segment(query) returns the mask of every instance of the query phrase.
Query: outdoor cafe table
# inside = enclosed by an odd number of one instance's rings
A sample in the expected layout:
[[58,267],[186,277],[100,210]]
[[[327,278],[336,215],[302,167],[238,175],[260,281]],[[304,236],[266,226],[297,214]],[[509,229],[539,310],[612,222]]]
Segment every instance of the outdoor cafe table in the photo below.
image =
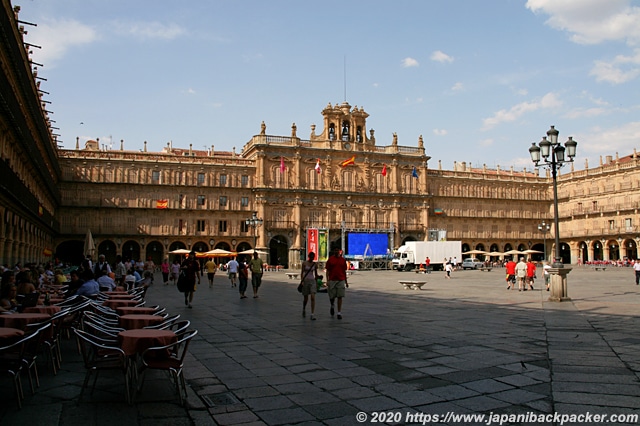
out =
[[103,301],[102,305],[114,309],[121,306],[134,306],[140,303],[139,301],[124,299],[108,299],[104,301]]
[[127,293],[121,293],[107,292],[102,293],[105,294],[110,298],[108,299],[120,299],[129,300],[133,298],[133,296]]
[[19,329],[7,327],[0,327],[0,346],[4,346],[9,345],[19,338],[23,336],[24,332]]
[[140,354],[145,350],[151,347],[164,346],[176,342],[177,338],[176,334],[170,330],[144,329],[134,329],[118,332],[118,339],[121,349],[129,356]]
[[135,329],[140,329],[148,326],[160,324],[164,321],[164,318],[161,316],[145,314],[129,314],[127,315],[121,315],[118,320],[120,327],[128,330]]
[[118,315],[141,314],[147,314],[151,315],[156,312],[156,308],[147,307],[125,306],[120,306],[115,308]]
[[24,330],[28,324],[41,322],[51,318],[51,314],[35,313],[16,313],[12,314],[0,314],[0,327],[4,327],[15,328],[22,330]]
[[26,313],[40,313],[52,315],[61,311],[61,307],[60,306],[50,305],[49,306],[43,305],[37,305],[37,306],[25,308],[23,312]]

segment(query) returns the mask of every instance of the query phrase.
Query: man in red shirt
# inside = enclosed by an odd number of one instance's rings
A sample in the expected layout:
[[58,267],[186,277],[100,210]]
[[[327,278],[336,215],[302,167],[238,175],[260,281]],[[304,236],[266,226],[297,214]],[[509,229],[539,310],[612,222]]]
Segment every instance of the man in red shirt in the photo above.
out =
[[512,259],[507,262],[505,266],[506,272],[506,280],[508,283],[507,289],[510,289],[512,284],[514,284],[514,289],[515,287],[515,274],[516,264]]
[[331,251],[331,255],[326,264],[328,289],[328,293],[331,305],[330,313],[333,318],[335,311],[334,306],[334,302],[337,297],[337,319],[342,319],[341,309],[342,307],[342,300],[345,296],[348,285],[346,274],[347,268],[347,264],[345,260],[341,255],[341,250],[336,248]]
[[533,284],[535,278],[536,272],[536,266],[532,259],[530,257],[529,260],[527,264],[527,274],[526,278],[525,283],[528,284],[530,289],[532,290],[534,289]]

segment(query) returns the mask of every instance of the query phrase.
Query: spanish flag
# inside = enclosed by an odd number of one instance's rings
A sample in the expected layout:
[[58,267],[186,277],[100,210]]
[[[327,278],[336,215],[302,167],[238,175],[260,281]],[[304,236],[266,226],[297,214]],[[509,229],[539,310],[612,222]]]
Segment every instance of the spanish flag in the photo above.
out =
[[161,209],[167,209],[168,207],[168,200],[164,199],[165,200],[157,200],[156,204],[156,208]]
[[351,159],[345,160],[340,163],[341,167],[345,167],[349,165],[355,164],[355,155],[350,158]]

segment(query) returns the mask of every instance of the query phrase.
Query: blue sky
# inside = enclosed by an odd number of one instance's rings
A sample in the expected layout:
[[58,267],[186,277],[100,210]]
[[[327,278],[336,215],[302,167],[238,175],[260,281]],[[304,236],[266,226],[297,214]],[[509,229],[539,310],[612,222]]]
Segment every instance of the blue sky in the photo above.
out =
[[147,140],[149,150],[160,151],[170,140],[175,147],[202,149],[215,145],[216,150],[240,149],[266,122],[268,135],[289,135],[294,121],[300,138],[308,139],[312,123],[322,128],[321,110],[329,103],[340,103],[346,101],[369,112],[368,129],[374,129],[378,146],[390,144],[395,131],[400,145],[417,146],[418,137],[423,134],[430,167],[452,169],[454,161],[505,168],[532,169],[528,148],[555,125],[563,143],[569,135],[579,142],[575,169],[598,165],[600,156],[631,154],[640,143],[640,1],[625,0],[395,0],[330,0],[319,2],[286,0],[134,0],[13,0],[21,7],[20,20],[38,24],[27,28],[26,42],[43,47],[33,49],[32,60],[45,65],[38,70],[53,119],[65,148],[75,148],[75,140],[100,139],[101,143],[119,150],[121,138],[127,150],[139,150]]

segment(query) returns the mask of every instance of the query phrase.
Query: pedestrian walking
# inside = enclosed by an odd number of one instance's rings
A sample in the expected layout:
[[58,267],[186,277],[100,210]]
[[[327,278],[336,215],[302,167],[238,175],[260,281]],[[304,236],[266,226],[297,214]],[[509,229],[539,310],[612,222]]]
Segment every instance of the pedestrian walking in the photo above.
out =
[[253,254],[253,258],[249,263],[249,268],[251,271],[251,276],[253,291],[253,298],[258,298],[258,290],[261,285],[262,277],[264,269],[264,265],[257,252],[255,250]]
[[519,291],[523,291],[524,290],[526,291],[525,285],[525,281],[527,274],[527,265],[524,260],[524,258],[521,258],[516,266],[516,274],[518,282]]
[[633,268],[635,272],[635,277],[636,285],[639,285],[640,283],[640,262],[637,258],[633,264]]
[[170,266],[166,257],[161,264],[161,271],[163,278],[164,285],[168,285],[169,281],[170,270]]
[[205,263],[205,267],[207,271],[207,275],[209,284],[209,288],[212,288],[217,267],[216,263],[213,260],[213,258],[209,258],[209,260]]
[[231,258],[233,259],[227,263],[227,270],[228,276],[231,282],[231,287],[235,287],[236,285],[237,276],[239,264],[235,258]]
[[328,289],[328,293],[331,305],[330,310],[330,314],[333,318],[335,311],[334,302],[337,298],[337,319],[342,319],[342,309],[343,299],[346,294],[346,288],[348,288],[348,283],[346,274],[347,268],[347,264],[341,253],[340,249],[334,248],[326,264]]
[[171,264],[170,268],[171,280],[173,285],[176,285],[179,277],[180,271],[180,267],[181,265],[179,260],[175,259],[173,263]]
[[306,317],[306,306],[310,298],[311,313],[310,318],[312,320],[316,320],[314,313],[315,313],[315,298],[317,291],[317,280],[318,276],[317,269],[317,264],[315,261],[315,252],[309,252],[307,261],[303,262],[301,268],[301,274],[302,280],[301,280],[303,300],[303,305],[302,316]]
[[195,251],[191,251],[189,254],[187,259],[182,263],[181,267],[182,271],[184,271],[186,275],[185,289],[184,293],[185,297],[185,304],[188,308],[192,308],[192,304],[195,292],[197,288],[196,285],[196,278],[200,285],[200,266],[199,262],[195,259]]
[[245,261],[240,261],[238,268],[238,275],[239,283],[238,287],[240,295],[240,299],[244,299],[248,297],[245,295],[248,284],[248,266]]
[[530,257],[529,260],[527,264],[527,272],[526,283],[529,287],[531,291],[534,289],[533,285],[536,275],[536,266],[532,259]]

